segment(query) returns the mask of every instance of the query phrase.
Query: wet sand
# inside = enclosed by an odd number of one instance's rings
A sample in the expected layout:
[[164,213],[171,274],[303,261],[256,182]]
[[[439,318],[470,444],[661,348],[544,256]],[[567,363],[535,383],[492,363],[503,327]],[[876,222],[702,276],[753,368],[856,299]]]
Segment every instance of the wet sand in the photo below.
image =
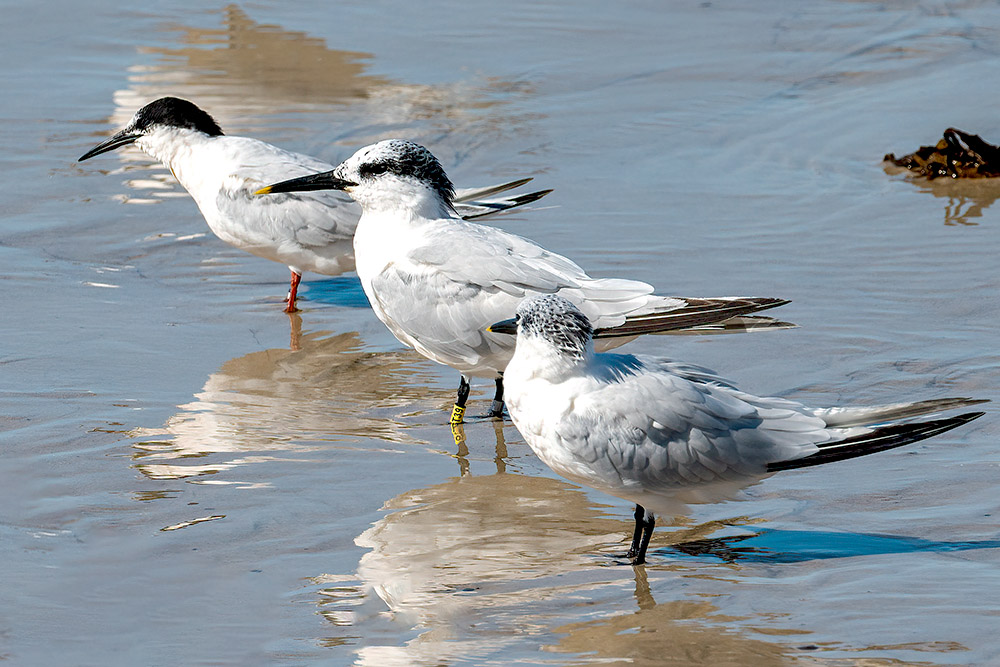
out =
[[[0,326],[0,549],[5,583],[0,612],[0,655],[14,664],[798,665],[981,664],[999,663],[996,487],[998,426],[993,414],[941,437],[867,459],[770,477],[733,500],[694,505],[657,528],[646,568],[622,565],[631,514],[626,503],[560,480],[535,458],[509,422],[471,421],[457,444],[446,422],[458,376],[402,348],[367,308],[356,277],[305,276],[301,315],[281,313],[288,270],[231,248],[210,234],[193,202],[165,170],[134,149],[75,162],[145,101],[167,94],[188,97],[214,114],[224,128],[335,162],[375,139],[401,135],[429,145],[459,184],[485,184],[528,174],[554,192],[533,210],[494,222],[572,257],[595,275],[624,275],[685,295],[753,294],[791,298],[779,314],[800,328],[743,336],[659,337],[629,346],[713,367],[753,392],[787,395],[815,405],[968,395],[997,400],[999,183],[918,182],[882,168],[881,155],[910,152],[953,125],[1000,142],[994,75],[1000,50],[997,7],[979,2],[923,6],[835,2],[730,4],[712,1],[681,6],[529,3],[492,7],[315,3],[143,9],[115,2],[8,7],[2,32],[8,56],[0,155],[8,181],[0,194],[0,257],[4,263]],[[477,382],[470,412],[486,408],[493,383]]]

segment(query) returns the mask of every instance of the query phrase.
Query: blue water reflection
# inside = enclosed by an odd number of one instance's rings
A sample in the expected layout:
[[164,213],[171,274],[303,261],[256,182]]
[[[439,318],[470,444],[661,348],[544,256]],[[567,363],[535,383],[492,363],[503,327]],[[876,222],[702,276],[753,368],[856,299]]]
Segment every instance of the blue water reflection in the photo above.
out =
[[771,529],[764,528],[747,535],[730,536],[685,542],[656,550],[657,556],[676,560],[678,554],[695,558],[713,558],[729,563],[798,563],[816,560],[862,556],[924,552],[949,552],[982,549],[1000,548],[1000,540],[936,541],[913,537],[882,534]]
[[[308,301],[341,307],[358,308],[370,308],[358,276],[353,275],[321,279],[310,279],[301,285],[300,292]],[[304,304],[308,308],[308,303]]]

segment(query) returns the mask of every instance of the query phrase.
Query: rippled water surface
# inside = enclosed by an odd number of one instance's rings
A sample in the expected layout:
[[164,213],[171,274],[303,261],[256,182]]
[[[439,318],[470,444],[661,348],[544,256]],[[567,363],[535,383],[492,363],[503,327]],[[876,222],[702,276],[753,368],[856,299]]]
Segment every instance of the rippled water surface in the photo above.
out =
[[[402,348],[370,313],[355,277],[305,276],[301,315],[281,313],[288,270],[229,247],[210,234],[194,204],[164,169],[133,149],[75,162],[148,100],[171,93],[212,111],[227,133],[251,135],[335,162],[379,137],[408,137],[430,146],[460,185],[486,184],[527,174],[556,191],[535,208],[494,222],[571,256],[594,274],[632,276],[687,295],[753,294],[791,298],[780,314],[800,328],[752,335],[654,338],[631,346],[714,367],[752,391],[792,396],[817,405],[968,395],[998,400],[1000,183],[915,182],[883,168],[880,157],[935,142],[949,125],[999,141],[1000,7],[987,2],[523,3],[161,3],[5,3],[0,216],[0,465],[1,655],[13,664],[714,665],[1000,664],[997,413],[933,440],[865,459],[770,477],[734,500],[696,505],[660,523],[647,567],[632,569],[621,560],[631,519],[628,504],[560,480],[537,460],[509,422],[471,421],[457,444],[445,422],[458,376]],[[493,384],[479,382],[472,411],[485,407]]]

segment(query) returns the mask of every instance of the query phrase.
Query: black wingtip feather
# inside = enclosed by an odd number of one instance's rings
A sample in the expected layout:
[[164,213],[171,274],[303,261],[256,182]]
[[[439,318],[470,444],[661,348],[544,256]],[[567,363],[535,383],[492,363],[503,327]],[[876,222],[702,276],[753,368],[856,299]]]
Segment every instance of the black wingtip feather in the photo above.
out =
[[687,306],[675,310],[628,318],[625,323],[617,327],[596,329],[594,333],[594,338],[617,338],[673,331],[714,324],[735,317],[746,315],[781,306],[790,302],[786,299],[765,297],[748,297],[728,301],[708,299],[691,299]]
[[552,189],[546,189],[509,198],[500,201],[492,202],[481,202],[471,201],[461,202],[469,206],[476,206],[487,209],[486,211],[461,216],[466,220],[470,220],[486,216],[492,215],[498,212],[507,210],[535,202],[552,192]]
[[792,302],[788,299],[769,297],[753,297],[749,299],[753,301],[757,304],[757,312],[786,305]]
[[819,451],[802,458],[776,462],[767,465],[767,472],[773,472],[801,468],[858,457],[902,446],[940,434],[972,421],[984,415],[984,412],[972,412],[948,418],[915,423],[890,425],[875,429],[873,432],[834,442],[821,444]]

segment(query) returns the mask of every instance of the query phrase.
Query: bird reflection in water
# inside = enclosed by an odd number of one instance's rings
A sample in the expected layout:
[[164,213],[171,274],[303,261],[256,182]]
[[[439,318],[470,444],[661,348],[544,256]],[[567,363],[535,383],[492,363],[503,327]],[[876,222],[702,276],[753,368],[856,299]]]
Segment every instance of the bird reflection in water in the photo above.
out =
[[[621,522],[608,517],[579,490],[557,479],[496,472],[492,474],[466,474],[429,487],[408,491],[384,503],[385,516],[354,540],[358,546],[367,550],[359,562],[350,596],[343,581],[319,590],[321,614],[348,634],[355,623],[371,627],[382,620],[388,623],[390,642],[358,647],[358,665],[446,663],[484,658],[520,641],[519,633],[541,631],[555,612],[549,604],[583,582],[568,583],[561,578],[568,573],[595,573],[594,549],[619,537]],[[521,629],[511,633],[511,622]]]
[[[482,420],[487,424],[486,428],[492,428],[496,440],[494,461],[498,474],[506,473],[508,453],[504,431],[505,421],[496,419],[490,418]],[[450,424],[451,433],[456,449],[455,457],[459,464],[461,477],[469,474],[470,470],[469,456],[470,452],[467,441],[464,424]]]
[[[588,662],[617,664],[619,660],[638,667],[670,665],[726,667],[742,667],[749,665],[764,667],[789,665],[803,650],[796,645],[760,639],[761,634],[744,632],[736,622],[746,620],[725,614],[709,600],[701,598],[657,602],[651,589],[645,568],[634,569],[634,590],[635,610],[563,625],[550,629],[560,638],[544,650],[560,654],[572,654],[587,657]],[[777,629],[776,634],[798,634],[793,630]]]
[[[148,46],[140,48],[141,62],[130,68],[128,87],[113,93],[115,109],[111,117],[100,121],[95,136],[110,126],[123,127],[138,109],[157,97],[174,96],[192,100],[209,111],[222,127],[236,134],[281,134],[286,114],[314,114],[325,119],[335,113],[342,136],[358,126],[368,134],[348,142],[359,146],[389,127],[396,133],[417,137],[433,132],[440,145],[442,130],[448,135],[445,141],[479,141],[484,134],[505,134],[520,123],[521,116],[508,110],[494,114],[488,110],[505,103],[503,93],[517,90],[519,84],[496,77],[479,77],[475,81],[426,85],[401,82],[367,72],[376,54],[330,48],[323,39],[276,25],[258,23],[237,5],[230,5],[221,10],[221,27],[169,26],[177,46]],[[165,197],[185,196],[168,172],[140,151],[122,151],[121,159],[146,173],[127,182],[142,195],[122,195],[123,202],[152,204]],[[333,137],[319,131],[315,137],[315,145],[299,147],[327,161],[339,162]]]
[[[745,664],[729,657],[755,655],[756,664],[784,664],[796,647],[746,637],[742,632],[723,625],[720,609],[702,598],[656,603],[643,566],[631,570],[635,591],[610,556],[621,551],[622,522],[615,511],[595,503],[579,488],[555,478],[500,473],[463,475],[439,484],[403,493],[384,504],[385,516],[354,540],[365,550],[354,576],[316,576],[318,610],[334,630],[331,645],[339,645],[341,633],[357,646],[357,665],[431,664],[498,659],[531,636],[548,651],[600,657],[609,660],[637,658],[637,664],[662,664],[663,655],[705,656],[698,664]],[[700,542],[744,519],[698,524],[680,516],[673,533],[658,536],[657,541]],[[705,563],[680,561],[669,569],[670,577],[701,576]],[[358,627],[385,629],[361,639],[352,633]],[[475,448],[480,425],[469,426]],[[566,624],[566,618],[587,618],[584,622]]]
[[411,415],[437,414],[450,397],[450,392],[435,391],[419,357],[406,351],[375,353],[366,350],[357,332],[331,336],[318,332],[302,334],[300,317],[292,314],[292,349],[259,350],[230,360],[208,378],[203,388],[159,429],[138,429],[132,432],[137,469],[154,479],[180,479],[214,474],[239,466],[304,453],[342,441],[349,445],[359,438],[402,444],[427,444],[408,421],[395,417],[402,412]]
[[[736,617],[713,604],[709,595],[702,594],[657,602],[644,566],[633,569],[636,610],[630,613],[613,614],[552,628],[550,632],[562,636],[546,650],[562,654],[584,655],[592,662],[628,661],[630,665],[648,666],[668,664],[724,666],[800,664],[797,660],[812,655],[823,647],[807,640],[811,629],[774,627],[785,615],[774,616],[763,613]],[[659,551],[672,559],[668,579],[657,582],[661,592],[679,577],[715,577],[714,570],[721,561],[728,574],[739,573],[733,567],[760,565],[789,565],[823,559],[920,552],[946,552],[998,548],[1000,540],[949,542],[899,536],[858,533],[764,529],[756,528],[751,534],[692,540],[676,543]],[[941,645],[917,643],[894,645],[898,649],[941,651]],[[726,583],[747,595],[747,580],[737,579]],[[943,650],[966,650],[960,645],[946,645]],[[766,634],[785,639],[773,641],[762,639]],[[853,650],[885,649],[861,646]],[[844,649],[840,644],[828,648]],[[606,593],[602,602],[608,604]]]
[[[423,664],[498,660],[531,636],[545,651],[605,661],[630,660],[630,664],[661,665],[665,656],[685,656],[689,665],[783,665],[815,647],[799,638],[809,630],[775,627],[775,617],[735,617],[703,595],[704,585],[685,590],[684,580],[730,581],[743,566],[795,564],[812,560],[901,553],[996,548],[1000,541],[947,542],[900,536],[764,528],[759,520],[739,515],[706,523],[693,518],[691,508],[679,502],[674,517],[667,519],[651,550],[664,564],[653,571],[642,566],[621,570],[625,521],[618,509],[599,504],[602,497],[548,475],[531,460],[518,458],[527,448],[514,429],[492,421],[469,422],[457,476],[438,484],[402,493],[383,504],[384,515],[354,540],[365,551],[353,574],[315,576],[315,603],[330,629],[329,645],[353,644],[358,665]],[[759,625],[781,638],[771,642],[756,629]],[[688,501],[718,502],[703,492]],[[498,459],[490,463],[487,452],[495,445]],[[367,629],[364,638],[354,633],[361,626]],[[739,495],[739,487],[726,492]]]

